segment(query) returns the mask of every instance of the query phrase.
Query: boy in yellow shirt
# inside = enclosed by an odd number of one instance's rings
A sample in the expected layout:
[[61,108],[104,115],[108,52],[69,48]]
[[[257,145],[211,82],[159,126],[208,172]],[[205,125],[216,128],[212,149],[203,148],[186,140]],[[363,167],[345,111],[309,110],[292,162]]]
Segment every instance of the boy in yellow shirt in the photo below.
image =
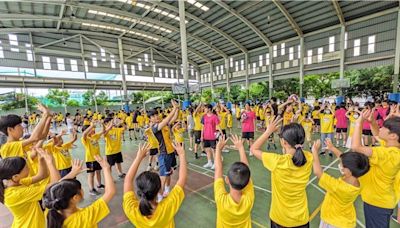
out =
[[214,188],[214,194],[217,210],[217,217],[216,228],[226,228],[230,227],[234,228],[238,227],[247,228],[251,228],[251,212],[254,202],[255,195],[254,194],[254,189],[252,181],[250,177],[250,171],[248,162],[242,140],[237,135],[233,135],[231,138],[235,146],[239,150],[240,162],[236,162],[232,164],[224,181],[229,185],[230,191],[226,192],[223,176],[223,166],[221,158],[221,152],[227,141],[223,135],[216,146],[215,163]]
[[133,113],[131,112],[129,113],[128,114],[128,115],[125,120],[125,126],[127,127],[128,131],[128,133],[130,141],[132,141],[132,135],[131,133],[135,131],[134,125],[133,122]]
[[339,170],[342,175],[343,176],[337,179],[324,172],[320,164],[319,158],[320,140],[317,140],[314,144],[312,150],[314,159],[313,164],[314,173],[320,180],[318,185],[327,191],[321,207],[321,220],[320,227],[331,227],[352,228],[356,227],[356,211],[354,205],[354,203],[361,191],[360,183],[358,179],[369,171],[370,167],[368,157],[362,154],[354,152],[343,153],[334,147],[330,139],[326,139],[327,148],[331,151],[340,159]]
[[[103,133],[103,132],[96,133],[95,128],[96,122],[92,122],[90,126],[85,126],[82,128],[83,132],[81,140],[83,146],[85,150],[85,159],[87,170],[88,175],[89,195],[97,195],[101,194],[94,188],[94,179],[96,176],[97,186],[98,189],[104,189],[104,185],[101,182],[101,167],[99,163],[95,159],[96,156],[100,156],[100,147],[98,142]],[[110,124],[109,128],[113,127]]]
[[72,149],[74,143],[77,139],[77,134],[75,130],[74,130],[71,136],[71,140],[69,141],[70,142],[64,143],[62,138],[63,134],[58,135],[54,137],[50,143],[46,144],[43,148],[52,154],[54,158],[57,170],[59,170],[59,171],[61,178],[65,176],[69,173],[71,172],[72,166],[72,159],[70,151],[70,149]]
[[[159,144],[157,139],[154,134],[152,130],[152,125],[154,124],[150,121],[148,128],[144,131],[145,136],[147,139],[148,144],[149,142],[150,147],[149,160],[149,164],[146,170],[148,171],[152,170],[152,169],[156,171],[158,170],[158,162],[156,158],[156,156],[159,152]],[[156,164],[154,168],[155,169],[153,169],[152,164],[154,160],[156,160]]]
[[[107,159],[107,160],[111,167],[115,165],[116,164],[117,173],[119,178],[124,178],[126,174],[122,172],[122,168],[121,164],[123,163],[122,148],[122,136],[124,132],[124,128],[121,125],[121,123],[119,119],[106,118],[104,121],[104,133],[105,143],[106,145],[105,152]],[[111,125],[112,127],[109,126]]]
[[[374,118],[374,110],[366,109],[361,112],[361,117],[357,119],[352,140],[351,150],[364,154],[369,157],[369,161],[371,166],[370,171],[360,179],[362,188],[361,193],[361,197],[364,203],[364,212],[366,223],[366,227],[389,227],[391,214],[398,201],[398,194],[400,190],[400,186],[395,184],[396,177],[400,170],[400,115],[396,115],[385,120],[381,129]],[[364,121],[370,122],[372,134],[381,142],[381,146],[371,147],[362,145],[361,141],[362,131]]]
[[172,130],[174,137],[176,143],[178,143],[183,146],[184,144],[184,140],[183,133],[185,132],[185,128],[182,127],[182,123],[181,122],[177,122],[172,128]]
[[[334,111],[331,106],[329,107],[325,104],[321,106],[320,113],[321,134],[322,150],[320,154],[323,155],[326,153],[327,149],[325,143],[325,139],[328,138],[332,141],[333,141],[334,131]],[[330,150],[329,152],[329,156],[333,156]]]
[[231,135],[232,134],[233,120],[232,114],[230,110],[228,108],[227,113],[227,118],[226,116],[227,120],[227,128],[229,131],[229,135]]

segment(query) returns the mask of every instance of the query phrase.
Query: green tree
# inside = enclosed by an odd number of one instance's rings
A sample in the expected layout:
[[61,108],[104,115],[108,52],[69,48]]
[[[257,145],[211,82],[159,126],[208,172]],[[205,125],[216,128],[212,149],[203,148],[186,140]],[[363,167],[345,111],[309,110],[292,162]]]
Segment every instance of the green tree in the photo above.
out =
[[310,96],[317,98],[331,96],[336,94],[339,92],[335,89],[332,89],[331,85],[333,80],[338,79],[339,77],[339,73],[337,72],[332,72],[334,73],[330,73],[315,75],[308,75],[304,77],[304,83],[303,87],[304,95],[305,97]]
[[72,99],[71,99],[67,101],[66,104],[67,106],[72,107],[79,107],[80,105],[79,101]]
[[83,99],[83,105],[90,106],[94,105],[94,97],[95,91],[93,90],[88,90],[82,95]]
[[46,97],[49,101],[51,105],[57,106],[61,106],[64,102],[65,101],[67,101],[70,95],[69,95],[68,91],[64,90],[56,89],[49,89],[49,91]]
[[254,100],[256,99],[260,99],[268,97],[268,83],[264,82],[257,82],[259,83],[254,83],[250,84],[249,90],[249,94],[250,98]]
[[[108,95],[104,92],[106,91],[100,91],[99,94],[95,95],[96,97],[97,106],[98,105],[106,105],[108,103],[109,99]],[[94,99],[93,102],[94,104]]]
[[[22,108],[25,108],[25,101],[24,94],[18,94],[20,93],[16,94],[17,99],[4,103],[0,105],[0,109],[7,111],[10,110]],[[33,110],[35,105],[36,106],[39,103],[39,99],[33,96],[27,95],[27,99],[28,107],[30,110]],[[17,98],[19,97],[20,99]]]

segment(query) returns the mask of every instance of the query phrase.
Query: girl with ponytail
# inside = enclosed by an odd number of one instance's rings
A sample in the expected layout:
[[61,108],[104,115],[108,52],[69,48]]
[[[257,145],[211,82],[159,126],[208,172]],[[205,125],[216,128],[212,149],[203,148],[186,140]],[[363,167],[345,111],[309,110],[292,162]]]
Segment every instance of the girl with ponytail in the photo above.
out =
[[272,198],[270,211],[271,227],[275,228],[284,227],[309,227],[309,219],[306,188],[312,170],[313,158],[312,153],[303,150],[303,146],[305,139],[305,133],[303,127],[299,124],[293,122],[282,127],[279,134],[281,146],[283,150],[283,154],[260,151],[263,145],[273,133],[279,129],[283,118],[277,117],[272,120],[268,126],[266,131],[258,138],[250,149],[254,156],[263,162],[264,167],[271,172]]
[[[40,228],[45,227],[45,217],[39,203],[42,198],[46,188],[48,181],[43,179],[48,177],[50,170],[50,183],[58,180],[59,176],[53,162],[52,156],[40,149],[35,149],[38,154],[39,169],[35,176],[29,176],[29,170],[26,159],[19,157],[7,157],[0,161],[0,202],[4,204],[9,209],[13,216],[12,228]],[[22,181],[25,184],[21,184]]]
[[[142,172],[136,179],[136,188],[133,187],[134,178],[143,159],[145,158],[151,147],[149,144],[139,145],[139,149],[137,153],[136,158],[132,164],[125,178],[124,183],[123,209],[129,220],[137,227],[175,227],[174,221],[174,217],[183,201],[184,197],[183,188],[185,184],[187,174],[185,152],[182,146],[178,143],[172,145],[179,156],[180,163],[179,174],[179,178],[175,186],[166,198],[165,198],[160,202],[157,201],[157,196],[161,188],[161,181],[159,175],[156,173],[148,171]],[[136,196],[134,192],[136,189]]]
[[59,182],[52,185],[47,189],[43,200],[45,207],[49,209],[47,217],[47,227],[55,228],[68,227],[97,227],[97,224],[109,214],[109,209],[107,203],[114,197],[116,190],[115,185],[111,175],[110,167],[107,161],[99,156],[95,156],[96,161],[100,164],[104,172],[105,182],[105,191],[104,195],[89,206],[85,208],[78,208],[78,205],[83,199],[84,194],[79,181],[75,179],[67,179],[69,178],[73,178],[82,171],[82,162],[78,160],[74,161],[72,170],[69,175]]

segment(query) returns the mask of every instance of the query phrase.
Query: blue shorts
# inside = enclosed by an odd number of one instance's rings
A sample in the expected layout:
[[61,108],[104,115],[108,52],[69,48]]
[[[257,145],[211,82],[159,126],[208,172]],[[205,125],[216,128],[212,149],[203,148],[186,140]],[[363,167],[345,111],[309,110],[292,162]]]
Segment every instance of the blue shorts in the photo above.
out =
[[176,162],[175,153],[168,154],[162,153],[158,155],[159,171],[159,175],[162,176],[170,176],[172,173],[172,169],[175,165],[176,167]]
[[61,178],[62,178],[68,174],[70,171],[71,173],[72,167],[66,169],[60,170],[59,171]]

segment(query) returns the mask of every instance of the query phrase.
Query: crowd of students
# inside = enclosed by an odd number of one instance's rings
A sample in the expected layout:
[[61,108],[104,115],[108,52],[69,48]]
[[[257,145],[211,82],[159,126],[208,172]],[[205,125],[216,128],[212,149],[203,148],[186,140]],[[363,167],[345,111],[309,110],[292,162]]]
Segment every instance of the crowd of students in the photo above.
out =
[[[255,199],[254,188],[246,152],[258,159],[271,174],[272,199],[269,211],[271,227],[309,227],[309,214],[306,190],[312,170],[319,179],[319,185],[326,193],[321,209],[321,227],[356,227],[356,210],[353,204],[360,194],[363,202],[366,227],[378,228],[389,227],[392,213],[400,197],[400,106],[393,102],[368,102],[361,106],[350,101],[336,105],[317,101],[312,106],[300,101],[296,95],[292,95],[284,102],[280,103],[274,98],[264,103],[245,103],[243,110],[239,104],[229,109],[222,101],[214,105],[201,103],[183,110],[176,101],[171,100],[171,106],[165,109],[157,108],[148,111],[138,108],[129,114],[122,111],[93,112],[89,109],[84,115],[77,111],[74,117],[69,113],[53,113],[43,105],[38,106],[38,112],[23,116],[9,115],[0,117],[0,131],[8,138],[0,148],[0,200],[14,215],[13,227],[56,227],[94,227],[110,213],[108,204],[116,193],[116,187],[110,170],[114,165],[119,179],[124,179],[122,207],[129,221],[137,227],[174,227],[174,218],[185,198],[184,189],[187,177],[186,146],[196,159],[207,156],[207,163],[203,166],[214,170],[214,194],[217,211],[216,227],[252,227],[251,213]],[[83,171],[83,161],[75,160],[70,153],[78,138],[78,132],[85,152],[87,178],[91,196],[104,194],[92,204],[84,208],[77,207],[84,195],[81,184],[75,177]],[[126,174],[122,170],[123,157],[122,148],[125,135],[141,142],[135,158]],[[321,169],[319,157],[327,153],[339,159],[339,169],[342,176],[338,178],[332,177]],[[233,163],[223,179],[223,153],[229,152],[229,147],[239,150],[240,161]],[[105,158],[101,157],[99,141],[103,137],[105,142]],[[179,168],[176,185],[171,187],[171,175]],[[241,129],[242,136],[235,135],[233,116],[237,119],[236,127]],[[137,175],[139,166],[147,158],[146,170]],[[283,153],[275,153],[278,142]],[[68,142],[62,141],[65,135],[71,136]],[[261,136],[254,138],[257,131],[261,131]],[[234,145],[227,145],[229,140]]]

